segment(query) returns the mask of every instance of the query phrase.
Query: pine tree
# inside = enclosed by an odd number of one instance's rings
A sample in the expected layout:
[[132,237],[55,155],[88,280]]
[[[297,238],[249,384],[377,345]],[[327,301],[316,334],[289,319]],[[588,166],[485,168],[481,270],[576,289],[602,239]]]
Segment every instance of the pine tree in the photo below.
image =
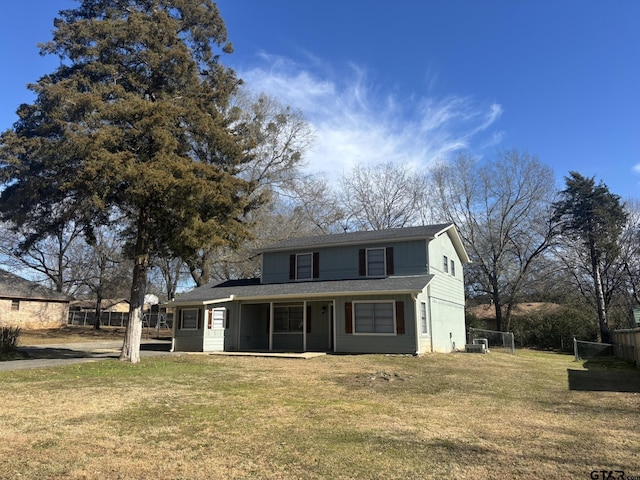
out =
[[609,331],[607,313],[607,308],[602,277],[603,264],[612,262],[619,254],[619,240],[626,222],[627,216],[619,196],[611,193],[606,185],[602,183],[596,185],[594,177],[587,178],[572,170],[569,177],[565,177],[566,188],[560,192],[561,198],[558,202],[554,203],[555,218],[559,223],[561,233],[577,241],[587,250],[590,263],[590,269],[594,287],[595,299],[598,315],[601,341],[607,343],[609,339]]
[[127,224],[128,253],[134,264],[131,294],[131,313],[121,359],[135,363],[139,361],[142,311],[150,256],[155,253],[221,245],[248,235],[242,219],[258,200],[251,196],[253,185],[237,175],[239,166],[250,159],[246,152],[250,151],[239,115],[230,102],[240,82],[234,72],[219,63],[220,54],[232,52],[223,20],[212,0],[81,0],[77,8],[59,12],[51,42],[41,45],[42,54],[58,55],[62,63],[56,70],[29,87],[37,95],[34,104],[19,106],[17,123],[0,138],[0,170],[6,187],[0,196],[0,213],[16,225],[32,225],[40,238],[45,236],[67,217],[75,219],[90,239],[94,228],[122,218]]

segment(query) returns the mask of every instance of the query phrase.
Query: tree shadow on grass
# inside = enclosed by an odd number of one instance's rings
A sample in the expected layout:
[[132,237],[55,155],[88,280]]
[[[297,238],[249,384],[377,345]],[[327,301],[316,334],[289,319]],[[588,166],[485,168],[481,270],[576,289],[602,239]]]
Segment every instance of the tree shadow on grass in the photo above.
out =
[[584,363],[585,370],[580,370],[568,369],[568,382],[570,390],[583,391],[603,391],[633,393],[640,393],[640,370],[629,363],[617,361],[590,360]]

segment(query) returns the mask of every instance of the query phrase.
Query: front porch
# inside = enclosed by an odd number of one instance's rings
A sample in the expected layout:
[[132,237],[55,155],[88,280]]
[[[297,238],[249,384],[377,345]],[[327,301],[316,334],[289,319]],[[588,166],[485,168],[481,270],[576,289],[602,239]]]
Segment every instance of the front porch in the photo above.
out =
[[334,340],[334,300],[298,300],[287,301],[256,303],[242,302],[239,307],[239,315],[237,325],[237,341],[230,350],[244,352],[333,352]]

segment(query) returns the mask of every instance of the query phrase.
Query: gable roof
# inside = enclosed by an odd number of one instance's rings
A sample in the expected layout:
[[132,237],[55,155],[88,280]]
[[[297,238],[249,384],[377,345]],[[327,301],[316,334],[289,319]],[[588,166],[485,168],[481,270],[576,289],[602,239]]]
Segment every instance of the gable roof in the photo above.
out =
[[325,281],[299,282],[272,284],[260,284],[260,279],[234,280],[225,282],[208,284],[181,295],[169,304],[174,305],[197,305],[219,303],[234,300],[261,300],[265,301],[303,296],[307,298],[334,295],[346,296],[356,294],[408,294],[421,292],[433,279],[433,275],[391,277],[372,279],[341,280]]
[[0,298],[39,300],[59,301],[68,302],[72,298],[64,294],[45,287],[35,282],[30,281],[9,272],[0,269]]
[[381,243],[392,241],[402,241],[423,239],[430,240],[445,233],[449,235],[460,258],[463,263],[471,263],[454,223],[430,225],[379,230],[351,232],[347,233],[284,239],[261,249],[260,252],[273,252],[305,248],[315,248],[342,245],[347,245]]

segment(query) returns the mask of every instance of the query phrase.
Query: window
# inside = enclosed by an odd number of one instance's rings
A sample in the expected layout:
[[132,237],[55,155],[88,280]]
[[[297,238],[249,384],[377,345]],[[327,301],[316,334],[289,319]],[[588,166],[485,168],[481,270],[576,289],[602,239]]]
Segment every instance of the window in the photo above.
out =
[[384,276],[386,272],[385,265],[385,248],[376,248],[372,249],[366,249],[367,261],[367,276]]
[[425,302],[421,302],[420,307],[421,318],[421,322],[422,334],[424,335],[428,335],[428,328],[427,311],[426,304]]
[[19,311],[20,309],[20,300],[18,299],[12,299],[11,302],[11,311]]
[[447,256],[443,256],[443,269],[444,273],[448,273],[449,271],[449,261]]
[[387,302],[354,302],[354,333],[359,334],[395,334],[394,301]]
[[274,307],[274,333],[301,333],[303,330],[303,305],[279,305]]
[[312,252],[314,253],[292,254],[290,256],[289,273],[289,280],[307,280],[319,278],[319,252]]
[[181,312],[181,323],[180,328],[184,330],[198,330],[198,309],[182,309]]
[[311,252],[306,254],[300,254],[296,255],[296,279],[312,279],[312,256]]
[[454,260],[451,260],[450,263],[450,272],[452,276],[454,276],[456,275],[455,270],[455,264]]
[[387,247],[385,248],[379,248],[359,249],[359,276],[364,277],[380,277],[394,274],[394,258],[393,247]]
[[209,328],[217,329],[221,329],[225,328],[226,308],[214,308],[211,313],[209,319],[210,317],[209,324]]

